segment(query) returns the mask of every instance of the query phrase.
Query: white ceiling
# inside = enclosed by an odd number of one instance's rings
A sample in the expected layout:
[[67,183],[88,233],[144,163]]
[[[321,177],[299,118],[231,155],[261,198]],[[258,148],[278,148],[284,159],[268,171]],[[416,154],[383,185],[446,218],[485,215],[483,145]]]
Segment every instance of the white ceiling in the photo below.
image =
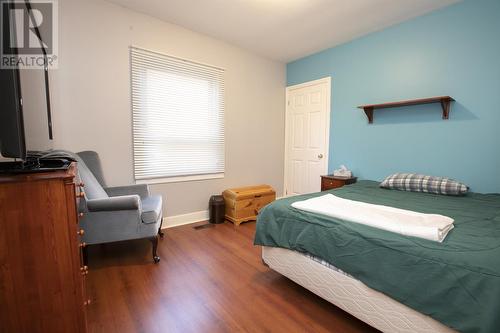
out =
[[107,0],[112,2],[149,15],[225,41],[271,59],[288,62],[340,44],[364,35],[407,20],[462,0]]

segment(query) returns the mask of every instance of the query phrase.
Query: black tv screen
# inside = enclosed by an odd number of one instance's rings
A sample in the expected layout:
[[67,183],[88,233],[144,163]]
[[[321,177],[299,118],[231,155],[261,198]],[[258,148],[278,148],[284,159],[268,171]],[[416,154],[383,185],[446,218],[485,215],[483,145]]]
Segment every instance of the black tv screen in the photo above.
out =
[[[48,68],[14,66],[16,67],[0,67],[0,154],[4,157],[26,159],[26,150],[45,150],[51,148],[52,130],[50,115],[49,80]],[[16,39],[15,30],[15,16],[9,15],[10,11],[2,10],[2,41],[5,45],[12,45],[11,40]],[[26,4],[26,8],[30,8],[29,0]],[[2,7],[6,1],[0,0]],[[38,35],[41,41],[40,31],[37,31]]]

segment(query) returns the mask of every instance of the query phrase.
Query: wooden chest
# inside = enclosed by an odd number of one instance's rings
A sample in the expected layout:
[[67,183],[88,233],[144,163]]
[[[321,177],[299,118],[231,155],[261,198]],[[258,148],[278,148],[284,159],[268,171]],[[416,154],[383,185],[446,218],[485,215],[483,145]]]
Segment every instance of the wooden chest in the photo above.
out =
[[251,186],[238,188],[228,189],[223,192],[223,196],[225,201],[225,218],[237,225],[247,221],[256,220],[259,210],[266,205],[276,199],[276,194],[273,188],[268,185],[259,185],[257,186]]

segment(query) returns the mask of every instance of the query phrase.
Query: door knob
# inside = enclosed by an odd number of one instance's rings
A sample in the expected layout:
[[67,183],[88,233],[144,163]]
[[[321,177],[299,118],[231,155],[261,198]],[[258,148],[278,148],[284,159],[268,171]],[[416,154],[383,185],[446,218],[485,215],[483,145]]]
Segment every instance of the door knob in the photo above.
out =
[[320,159],[324,158],[323,157],[323,154],[319,154],[318,157]]

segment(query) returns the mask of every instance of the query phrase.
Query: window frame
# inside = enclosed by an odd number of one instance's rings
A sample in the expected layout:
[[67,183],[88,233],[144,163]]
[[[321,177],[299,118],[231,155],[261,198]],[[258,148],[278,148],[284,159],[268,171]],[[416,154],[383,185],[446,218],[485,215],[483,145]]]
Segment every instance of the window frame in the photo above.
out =
[[133,177],[135,184],[156,184],[171,183],[195,181],[222,179],[225,177],[226,165],[226,142],[225,119],[226,115],[225,104],[225,87],[222,94],[223,104],[222,110],[223,130],[223,155],[224,163],[223,172],[184,175],[157,177],[146,178],[140,179],[136,179],[135,162],[135,148],[134,121],[133,117],[134,111],[132,94],[133,90],[132,63],[132,50],[138,50],[142,52],[147,52],[174,59],[183,62],[193,63],[195,65],[210,67],[223,72],[223,88],[225,85],[225,77],[226,69],[222,67],[216,66],[185,58],[182,58],[165,53],[159,52],[132,45],[129,48],[129,63],[130,69],[129,73],[130,89],[130,98],[131,122],[132,146],[132,155]]

